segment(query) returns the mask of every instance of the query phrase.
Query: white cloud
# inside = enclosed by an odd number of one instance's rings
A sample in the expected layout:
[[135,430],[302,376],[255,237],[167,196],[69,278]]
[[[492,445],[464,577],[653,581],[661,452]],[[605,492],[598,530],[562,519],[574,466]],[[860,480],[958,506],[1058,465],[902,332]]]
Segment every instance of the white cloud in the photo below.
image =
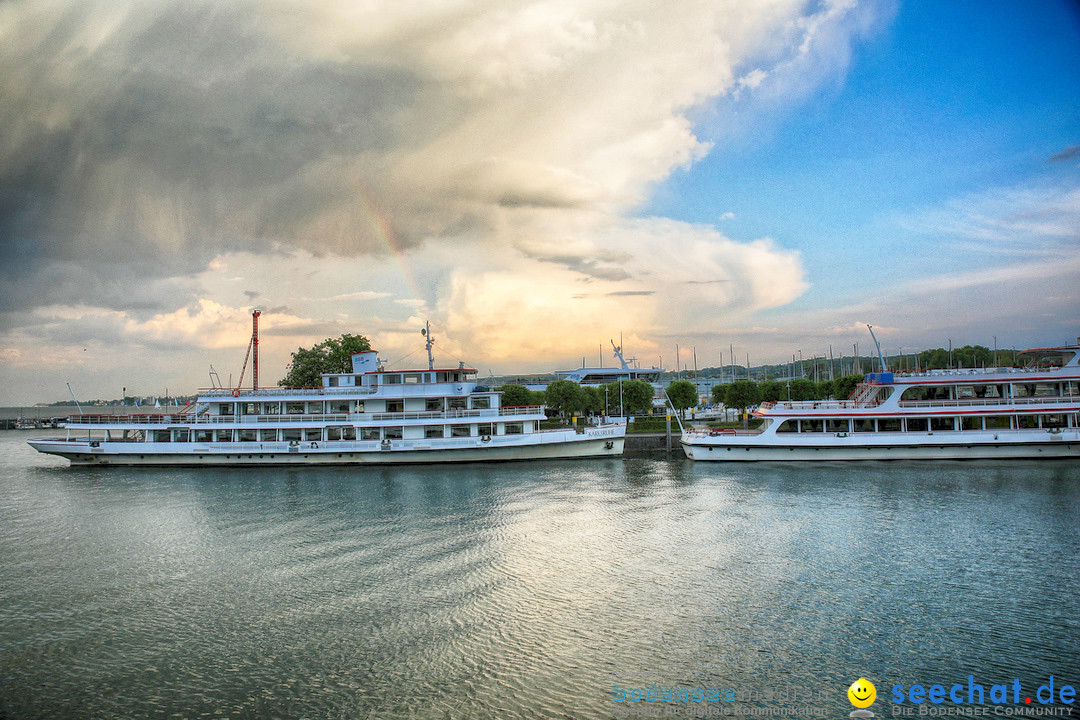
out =
[[[628,218],[657,183],[708,153],[710,145],[690,118],[738,85],[746,94],[802,93],[844,67],[852,36],[863,31],[874,6],[780,0],[762,3],[577,1],[404,3],[381,0],[357,4],[314,0],[165,1],[147,4],[52,1],[0,5],[0,179],[27,201],[0,216],[0,272],[9,275],[0,339],[26,356],[61,343],[68,333],[132,352],[131,371],[149,377],[163,352],[192,351],[199,359],[246,344],[250,304],[257,296],[269,337],[294,344],[354,330],[383,336],[389,349],[407,351],[414,338],[402,329],[428,316],[446,328],[446,349],[468,357],[487,354],[513,368],[548,366],[547,352],[571,355],[621,328],[646,348],[649,334],[671,326],[699,333],[750,322],[750,315],[788,303],[807,287],[798,254],[784,249],[782,239],[733,240],[711,229],[658,218]],[[58,304],[75,310],[57,311],[43,324],[40,309]],[[364,317],[341,318],[363,306]]]

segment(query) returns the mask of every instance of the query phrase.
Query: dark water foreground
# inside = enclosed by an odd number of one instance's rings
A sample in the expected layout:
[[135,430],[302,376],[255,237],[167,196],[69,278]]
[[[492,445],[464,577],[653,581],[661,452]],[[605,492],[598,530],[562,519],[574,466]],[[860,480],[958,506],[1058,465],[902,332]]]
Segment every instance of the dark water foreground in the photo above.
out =
[[[822,708],[827,718],[848,716],[847,686],[862,675],[878,684],[877,716],[891,717],[893,684],[1006,683],[1018,678],[1027,696],[1054,675],[1056,686],[1080,684],[1080,462],[769,465],[698,464],[668,459],[377,469],[244,470],[72,469],[25,446],[26,432],[0,432],[0,717],[563,718],[622,716],[629,712],[746,713],[750,708]],[[616,702],[618,691],[648,693],[658,689],[715,691],[731,701]]]

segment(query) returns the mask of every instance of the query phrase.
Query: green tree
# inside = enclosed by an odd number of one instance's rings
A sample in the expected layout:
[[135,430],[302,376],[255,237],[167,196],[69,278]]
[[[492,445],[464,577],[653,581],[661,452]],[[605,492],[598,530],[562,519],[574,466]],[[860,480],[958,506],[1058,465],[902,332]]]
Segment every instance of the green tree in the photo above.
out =
[[762,400],[762,395],[760,387],[757,383],[747,380],[740,380],[729,384],[725,393],[725,406],[744,410],[749,407],[759,404]]
[[[642,380],[627,380],[622,383],[622,401],[626,408],[624,415],[652,415],[652,396],[657,394],[651,384]],[[617,399],[619,396],[619,382],[611,382],[611,388]]]
[[816,383],[815,398],[813,399],[826,399],[833,396],[834,388],[833,381],[827,380]]
[[549,384],[545,393],[547,406],[557,414],[564,417],[579,412],[585,405],[585,393],[580,385],[568,380],[557,380]]
[[776,381],[768,381],[760,384],[763,402],[777,402],[786,399],[787,395],[787,390],[786,385]]
[[[741,380],[729,384],[725,393],[725,406],[739,409],[743,413],[747,408],[762,403],[762,394],[760,386],[755,382],[747,380]],[[745,428],[748,424],[745,417],[743,421]]]
[[729,385],[727,384],[718,384],[712,388],[712,398],[714,403],[727,406],[726,399],[726,392]]
[[793,401],[803,401],[816,399],[817,388],[815,383],[805,378],[800,378],[791,382],[790,387],[790,396]]
[[505,407],[519,407],[528,406],[534,404],[534,393],[523,386],[518,384],[510,384],[500,387],[498,390],[503,393],[501,403]]
[[347,333],[338,338],[330,338],[310,348],[298,348],[292,355],[284,377],[277,383],[281,387],[317,387],[322,385],[322,373],[351,373],[353,369],[351,358],[352,354],[370,350],[370,343],[366,337]]
[[857,374],[853,374],[837,378],[834,382],[834,397],[839,400],[844,400],[850,397],[859,383],[863,382],[865,376]]
[[598,415],[604,413],[604,399],[602,389],[593,387],[582,387],[584,395],[584,403],[583,410],[587,413],[593,415]]
[[685,409],[692,407],[696,407],[698,403],[698,394],[696,386],[692,383],[687,381],[678,381],[669,385],[666,390],[666,394],[672,405],[676,410],[680,412],[680,416],[684,416]]

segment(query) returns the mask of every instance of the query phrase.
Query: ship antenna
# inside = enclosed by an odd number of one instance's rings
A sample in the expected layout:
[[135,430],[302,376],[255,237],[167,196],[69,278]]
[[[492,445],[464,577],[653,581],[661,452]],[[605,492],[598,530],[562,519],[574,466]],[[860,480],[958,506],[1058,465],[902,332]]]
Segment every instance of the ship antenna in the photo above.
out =
[[82,415],[81,405],[79,403],[71,387],[69,382],[66,384],[73,399],[74,400],[79,411],[79,414]]
[[615,357],[617,357],[621,364],[622,370],[628,370],[631,369],[623,357],[620,346],[616,346],[613,340],[610,341],[614,350]]
[[426,337],[426,347],[429,363],[429,370],[433,370],[434,368],[432,349],[434,342],[430,329],[430,322],[426,321],[425,324],[425,328],[421,330],[421,334]]
[[871,325],[867,324],[868,329],[871,335],[877,349],[879,360],[881,367],[882,372],[888,372],[883,359],[880,346],[874,333]]

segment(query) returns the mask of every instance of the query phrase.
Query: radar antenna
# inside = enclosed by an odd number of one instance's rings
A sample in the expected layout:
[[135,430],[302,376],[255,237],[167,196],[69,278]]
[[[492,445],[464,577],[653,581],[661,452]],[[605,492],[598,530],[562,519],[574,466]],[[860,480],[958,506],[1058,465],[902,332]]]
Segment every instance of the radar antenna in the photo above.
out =
[[433,370],[434,366],[432,348],[435,342],[430,331],[430,322],[426,321],[425,324],[425,328],[421,330],[421,334],[426,337],[426,347],[429,363],[429,370]]
[[880,345],[878,342],[871,325],[867,324],[868,330],[869,330],[876,347],[882,372],[888,372],[882,356]]

